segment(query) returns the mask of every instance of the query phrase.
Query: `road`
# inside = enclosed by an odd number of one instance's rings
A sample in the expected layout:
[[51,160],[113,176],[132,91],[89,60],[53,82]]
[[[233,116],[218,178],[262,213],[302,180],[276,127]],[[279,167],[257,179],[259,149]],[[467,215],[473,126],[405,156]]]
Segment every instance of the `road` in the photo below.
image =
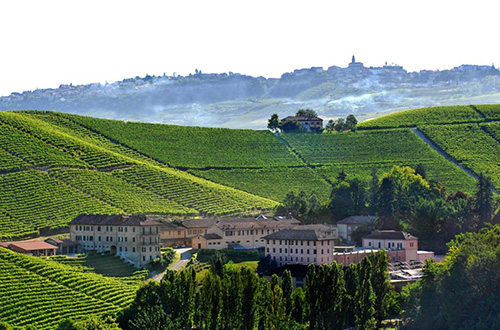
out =
[[[178,249],[174,249],[180,256],[180,260],[178,261],[174,264],[169,266],[168,269],[173,270],[177,270],[181,268],[186,265],[189,261],[191,257],[191,252],[192,248],[182,248]],[[164,272],[160,273],[159,274],[152,277],[152,279],[158,282],[160,282],[166,272],[165,270]]]

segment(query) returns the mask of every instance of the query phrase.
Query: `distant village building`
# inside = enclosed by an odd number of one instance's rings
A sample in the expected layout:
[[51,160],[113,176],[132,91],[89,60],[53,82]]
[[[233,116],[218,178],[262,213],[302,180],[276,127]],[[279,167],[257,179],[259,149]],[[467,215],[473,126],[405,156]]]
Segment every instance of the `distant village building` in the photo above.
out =
[[21,241],[17,242],[0,242],[0,247],[3,247],[19,253],[25,254],[33,256],[52,256],[56,254],[57,247],[48,243],[41,241]]
[[373,252],[377,252],[382,249],[385,249],[390,262],[404,262],[414,260],[418,260],[422,261],[434,257],[434,252],[428,251],[418,251],[418,238],[406,232],[390,230],[377,230],[362,238],[362,247],[358,248],[352,247],[343,247],[337,248],[332,257],[336,262],[347,266],[352,263],[357,263],[364,257],[368,256]]
[[271,259],[276,262],[278,266],[289,264],[300,264],[304,265],[313,264],[319,265],[331,263],[333,261],[334,241],[337,236],[335,227],[330,225],[305,225],[301,226],[297,226],[291,229],[286,229],[264,236],[265,243],[265,253],[271,256]]
[[351,235],[357,228],[369,223],[376,221],[379,218],[376,216],[351,216],[338,222],[337,223],[338,232],[338,236],[342,238],[348,242],[353,242]]
[[299,123],[304,130],[309,131],[312,129],[317,128],[323,128],[323,119],[322,119],[318,117],[303,117],[293,116],[289,116],[282,119],[282,123],[286,122],[287,121],[295,121]]
[[266,245],[263,237],[281,230],[292,228],[300,224],[301,222],[291,217],[279,217],[269,218],[262,215],[256,218],[219,219],[215,221],[212,226],[209,227],[204,234],[199,234],[192,239],[192,247],[196,249],[206,248],[211,249],[224,249],[228,248],[243,249],[253,249],[262,248]]
[[81,214],[74,219],[69,223],[71,240],[79,243],[81,249],[87,252],[100,252],[109,251],[138,266],[142,266],[159,257],[161,252],[160,233],[160,223],[152,220],[144,215],[103,215]]

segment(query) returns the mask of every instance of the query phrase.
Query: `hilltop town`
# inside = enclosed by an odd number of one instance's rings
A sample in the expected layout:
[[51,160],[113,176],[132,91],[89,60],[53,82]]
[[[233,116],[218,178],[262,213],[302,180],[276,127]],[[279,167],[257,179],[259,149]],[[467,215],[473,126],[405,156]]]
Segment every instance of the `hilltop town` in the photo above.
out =
[[408,72],[403,66],[387,62],[379,67],[367,67],[353,56],[347,66],[314,67],[295,70],[284,74],[279,78],[253,77],[237,73],[203,73],[200,69],[187,76],[176,75],[148,75],[105,84],[95,83],[84,85],[62,84],[57,88],[37,89],[33,91],[15,92],[0,98],[0,110],[30,109],[53,110],[112,119],[132,120],[201,126],[218,126],[234,128],[264,128],[269,110],[284,115],[298,108],[315,108],[324,119],[335,118],[353,113],[361,120],[404,109],[449,104],[492,103],[498,102],[496,94],[500,88],[500,71],[493,65],[461,65],[448,70],[424,70],[417,72]]

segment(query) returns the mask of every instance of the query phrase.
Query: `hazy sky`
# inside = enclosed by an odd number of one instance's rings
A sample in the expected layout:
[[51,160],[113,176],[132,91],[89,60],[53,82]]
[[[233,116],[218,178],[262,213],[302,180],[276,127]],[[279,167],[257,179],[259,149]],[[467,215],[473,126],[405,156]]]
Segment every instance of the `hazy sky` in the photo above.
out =
[[385,61],[398,63],[411,71],[423,69],[446,69],[462,64],[500,64],[500,51],[498,18],[499,10],[494,1],[445,1],[441,0],[425,1],[313,1],[255,1],[189,1],[113,1],[109,0],[89,1],[30,1],[14,0],[0,2],[0,96],[16,91],[55,87],[62,83],[110,82],[130,77],[177,72],[183,75],[200,68],[203,72],[238,72],[255,76],[278,77],[283,73],[294,69],[315,66],[347,65],[353,54],[367,66],[381,66]]

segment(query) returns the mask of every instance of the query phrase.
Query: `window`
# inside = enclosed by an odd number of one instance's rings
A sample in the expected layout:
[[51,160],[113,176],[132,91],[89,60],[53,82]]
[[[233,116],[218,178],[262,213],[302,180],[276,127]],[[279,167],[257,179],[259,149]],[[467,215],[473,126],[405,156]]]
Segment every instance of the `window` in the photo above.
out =
[[132,230],[135,234],[135,227],[132,227]]
[[101,231],[101,227],[99,225],[97,228],[97,231]]
[[276,248],[273,248],[273,253],[277,252],[276,251]]
[[145,256],[142,257],[143,261],[147,260],[145,258]]
[[298,249],[295,249],[295,253],[298,254]]
[[303,254],[303,249],[301,249],[301,254]]
[[267,253],[269,253],[269,248],[266,249]]
[[321,249],[321,254],[324,254],[324,249]]
[[188,230],[188,235],[191,235],[192,231],[190,230]]
[[414,243],[412,242],[410,242],[410,247],[413,247],[414,245]]
[[111,243],[113,241],[113,237],[111,235],[110,240]]
[[126,243],[128,239],[127,237],[124,238],[125,240]]
[[282,248],[278,249],[280,250],[280,253],[282,253]]
[[285,248],[285,253],[287,253],[287,248]]
[[310,254],[310,250],[308,248],[307,250],[307,254]]
[[317,250],[313,250],[313,254],[317,254]]
[[378,248],[381,248],[381,242],[378,242]]
[[125,249],[125,252],[129,252],[128,251],[127,247],[123,248]]
[[371,247],[372,243],[371,241],[367,244]]
[[119,247],[119,252],[122,252],[122,247]]
[[149,252],[152,252],[152,247],[149,247]]
[[109,236],[106,236],[106,242],[109,242]]
[[135,242],[135,237],[133,237],[132,240],[132,242],[136,243]]
[[132,253],[133,251],[135,254],[136,251],[134,246],[132,249]]

